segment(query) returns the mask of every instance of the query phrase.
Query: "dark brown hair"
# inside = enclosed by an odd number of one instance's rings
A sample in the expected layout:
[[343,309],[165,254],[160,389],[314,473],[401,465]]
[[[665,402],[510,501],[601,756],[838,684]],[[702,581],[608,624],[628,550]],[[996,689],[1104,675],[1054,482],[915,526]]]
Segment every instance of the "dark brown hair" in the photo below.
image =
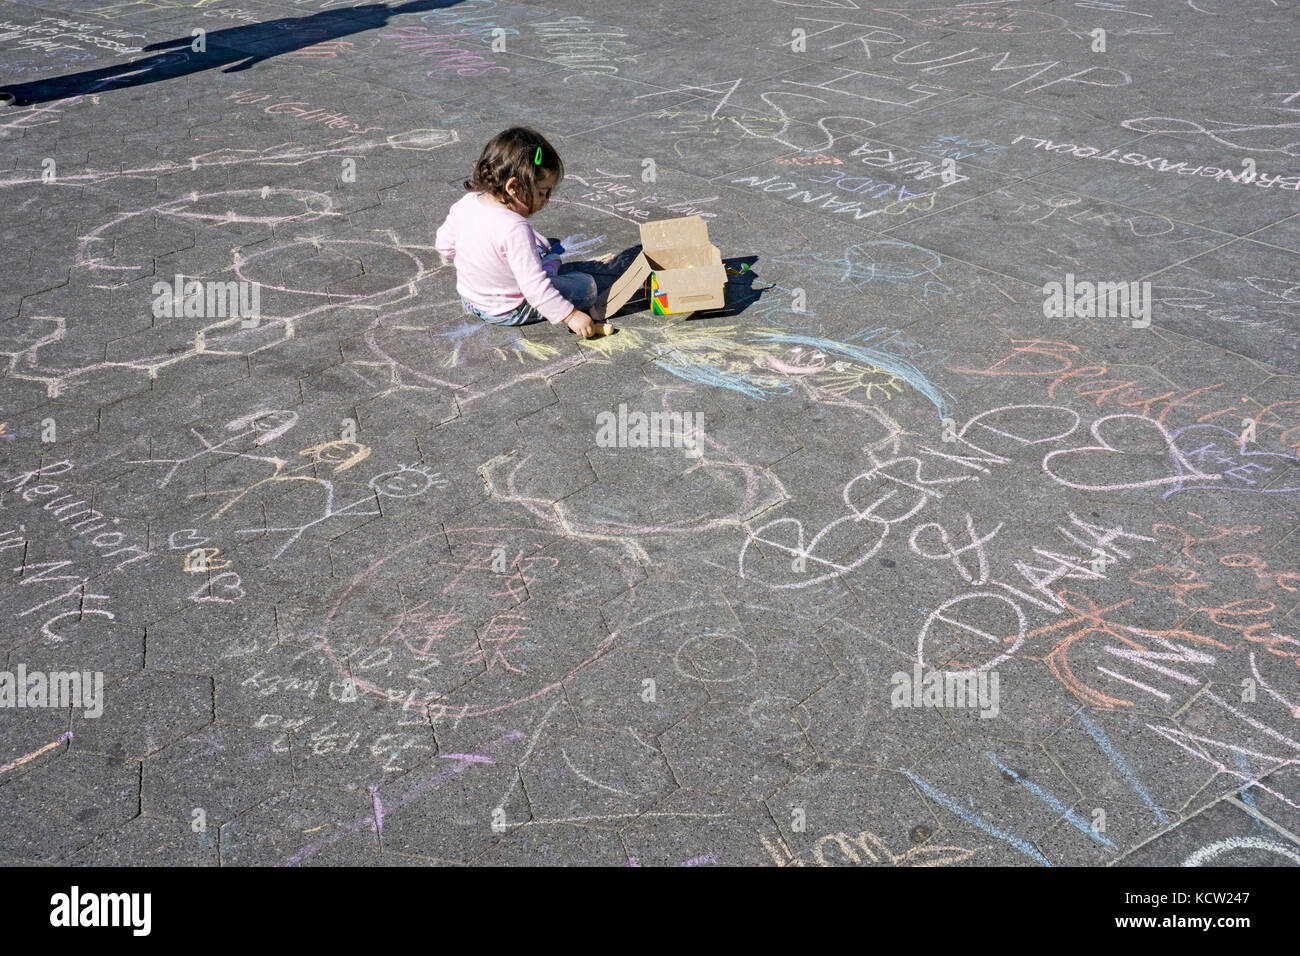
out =
[[464,184],[466,189],[486,192],[509,205],[511,198],[504,187],[512,176],[518,180],[517,196],[532,210],[536,208],[536,200],[543,172],[554,173],[556,186],[564,175],[563,163],[552,145],[539,133],[528,127],[511,127],[496,135],[484,148],[471,176]]

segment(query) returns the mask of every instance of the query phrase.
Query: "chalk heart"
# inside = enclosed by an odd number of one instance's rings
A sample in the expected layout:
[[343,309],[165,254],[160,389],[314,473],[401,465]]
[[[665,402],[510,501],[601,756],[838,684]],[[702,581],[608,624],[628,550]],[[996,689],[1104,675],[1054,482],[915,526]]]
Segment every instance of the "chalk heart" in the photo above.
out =
[[[1229,429],[1209,424],[1199,424],[1180,429],[1174,436],[1174,446],[1181,456],[1192,455],[1208,466],[1220,466],[1222,471],[1212,473],[1212,477],[1219,480],[1211,486],[1233,491],[1248,491],[1260,493],[1286,493],[1300,491],[1300,484],[1290,482],[1277,487],[1259,487],[1263,482],[1300,464],[1300,458],[1280,453],[1268,452],[1250,452],[1241,450],[1240,436]],[[1201,487],[1199,479],[1206,473],[1202,472],[1195,476],[1187,475],[1170,489],[1169,494],[1190,487]],[[1197,455],[1198,451],[1212,445],[1213,451],[1206,455]],[[1240,471],[1250,465],[1245,474],[1228,474],[1234,471]]]
[[[1097,444],[1057,450],[1047,454],[1042,461],[1043,471],[1063,486],[1082,490],[1103,491],[1167,487],[1188,480],[1221,481],[1221,476],[1202,472],[1190,463],[1178,449],[1171,434],[1162,424],[1145,416],[1133,414],[1118,414],[1098,418],[1092,425],[1090,431]],[[1122,457],[1128,454],[1110,444],[1102,434],[1107,431],[1114,432],[1119,426],[1149,430],[1152,444],[1164,448],[1172,459],[1173,468],[1153,468],[1137,456],[1129,455],[1129,461],[1121,463]],[[1123,482],[1103,480],[1117,468],[1140,469],[1145,473],[1125,474]]]

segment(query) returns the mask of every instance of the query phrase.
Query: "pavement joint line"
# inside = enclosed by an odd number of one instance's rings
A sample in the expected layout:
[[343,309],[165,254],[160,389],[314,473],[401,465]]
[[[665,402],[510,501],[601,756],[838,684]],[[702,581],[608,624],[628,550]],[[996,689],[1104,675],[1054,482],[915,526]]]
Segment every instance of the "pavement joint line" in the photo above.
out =
[[1232,804],[1245,811],[1296,845],[1300,846],[1300,838],[1274,821],[1256,808],[1243,802],[1235,793],[1225,797],[1224,801]]

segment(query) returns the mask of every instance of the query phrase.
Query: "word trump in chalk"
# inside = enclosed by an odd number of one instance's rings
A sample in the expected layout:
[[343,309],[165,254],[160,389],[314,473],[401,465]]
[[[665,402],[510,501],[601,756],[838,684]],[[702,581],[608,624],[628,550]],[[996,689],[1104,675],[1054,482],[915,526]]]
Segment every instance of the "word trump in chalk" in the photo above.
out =
[[1043,313],[1046,318],[1111,318],[1120,317],[1133,320],[1133,328],[1146,328],[1150,326],[1151,306],[1151,282],[1076,282],[1074,273],[1066,273],[1065,282],[1048,282],[1041,288],[1044,296]]
[[137,937],[150,935],[152,893],[81,893],[78,886],[73,885],[69,893],[54,894],[50,900],[51,905],[50,924],[55,927],[129,927]]
[[640,448],[683,448],[688,456],[697,457],[703,455],[700,437],[703,433],[703,415],[699,412],[656,412],[628,411],[626,403],[619,405],[617,413],[610,411],[599,412],[596,417],[597,430],[596,443],[599,447]]
[[999,676],[996,670],[949,672],[933,670],[923,676],[921,664],[917,663],[910,674],[902,671],[891,674],[891,709],[919,707],[940,708],[980,708],[979,717],[984,718],[996,718],[999,711]]
[[43,708],[60,709],[81,708],[86,719],[94,719],[103,715],[103,672],[27,671],[25,665],[18,664],[15,671],[0,671],[0,708]]
[[256,327],[260,319],[260,284],[246,280],[226,281],[188,279],[178,274],[171,285],[161,280],[154,283],[151,290],[153,297],[152,311],[155,318],[241,318],[241,327]]

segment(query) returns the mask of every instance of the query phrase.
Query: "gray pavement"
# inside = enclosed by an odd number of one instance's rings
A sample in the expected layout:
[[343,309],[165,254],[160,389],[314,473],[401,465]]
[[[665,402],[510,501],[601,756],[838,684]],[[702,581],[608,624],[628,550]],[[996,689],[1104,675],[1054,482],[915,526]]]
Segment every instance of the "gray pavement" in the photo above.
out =
[[[257,0],[0,0],[0,310],[0,861],[7,864],[1282,865],[1300,865],[1300,89],[1298,0],[1155,0],[860,4],[847,0],[572,2]],[[568,174],[534,224],[606,288],[630,261],[641,221],[700,214],[729,266],[725,311],[656,317],[641,297],[614,319],[618,334],[582,342],[560,326],[496,329],[465,315],[432,237],[485,141],[516,122],[539,128],[563,155]],[[661,448],[602,442],[598,415],[692,415],[694,437],[663,431]],[[170,300],[190,280],[260,298],[252,319]],[[1083,283],[1123,283],[1094,303]]]

